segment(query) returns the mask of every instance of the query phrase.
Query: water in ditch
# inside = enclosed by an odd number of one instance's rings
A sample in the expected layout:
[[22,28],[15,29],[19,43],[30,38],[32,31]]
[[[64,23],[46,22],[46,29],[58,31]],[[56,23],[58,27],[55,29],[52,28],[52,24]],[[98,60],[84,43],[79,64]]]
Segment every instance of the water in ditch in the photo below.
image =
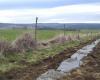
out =
[[76,68],[80,67],[80,66],[82,63],[82,59],[93,51],[94,47],[100,42],[100,39],[99,39],[95,41],[89,45],[86,46],[81,49],[80,49],[70,57],[70,58],[63,61],[62,62],[56,70],[52,69],[53,70],[48,70],[48,71],[37,78],[37,80],[56,80],[62,77],[72,70]]

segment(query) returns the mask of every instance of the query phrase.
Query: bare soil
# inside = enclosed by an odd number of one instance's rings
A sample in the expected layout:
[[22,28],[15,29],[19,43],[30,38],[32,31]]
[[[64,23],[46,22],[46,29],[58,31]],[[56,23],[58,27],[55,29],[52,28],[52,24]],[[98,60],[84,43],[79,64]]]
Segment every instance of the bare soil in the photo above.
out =
[[[79,46],[71,47],[73,48],[68,48],[58,54],[53,57],[50,57],[41,61],[41,62],[36,63],[38,64],[33,64],[29,65],[29,63],[27,67],[20,69],[22,68],[13,69],[8,72],[7,72],[0,76],[0,80],[36,80],[37,77],[41,74],[45,72],[49,69],[56,69],[62,61],[68,58],[79,49],[88,44],[89,44],[95,40],[96,39],[92,40],[89,40],[91,41],[81,43]],[[81,79],[74,79],[77,80],[83,80]],[[97,55],[96,57],[98,57]],[[67,80],[66,78],[65,80]],[[99,48],[100,50],[100,47]],[[92,66],[92,63],[91,64]]]

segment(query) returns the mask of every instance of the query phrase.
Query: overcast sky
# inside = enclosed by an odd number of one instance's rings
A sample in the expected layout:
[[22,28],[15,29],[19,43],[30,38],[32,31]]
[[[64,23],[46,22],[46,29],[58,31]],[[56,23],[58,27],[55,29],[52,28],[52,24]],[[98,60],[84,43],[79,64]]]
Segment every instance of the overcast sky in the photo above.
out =
[[100,23],[100,0],[0,0],[0,23],[34,23],[35,21],[35,17],[38,16],[39,18],[39,22],[42,23],[40,22],[53,23]]

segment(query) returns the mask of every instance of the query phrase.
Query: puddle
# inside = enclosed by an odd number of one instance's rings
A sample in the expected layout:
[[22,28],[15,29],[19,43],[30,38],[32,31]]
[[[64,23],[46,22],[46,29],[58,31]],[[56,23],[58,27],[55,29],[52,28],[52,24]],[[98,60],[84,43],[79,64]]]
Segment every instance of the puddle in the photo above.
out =
[[95,41],[89,45],[86,46],[81,49],[80,49],[75,53],[71,56],[71,58],[64,60],[57,69],[58,70],[51,69],[53,70],[50,70],[43,74],[38,78],[36,79],[39,80],[57,80],[57,79],[62,77],[66,74],[64,73],[67,73],[76,68],[80,67],[80,66],[82,63],[82,59],[86,56],[93,51],[93,49],[100,41],[100,39],[99,39]]
[[74,58],[70,58],[62,62],[60,66],[59,66],[57,70],[61,72],[68,72],[74,68],[75,68],[79,67],[80,63],[81,62],[77,60],[77,58],[72,59]]

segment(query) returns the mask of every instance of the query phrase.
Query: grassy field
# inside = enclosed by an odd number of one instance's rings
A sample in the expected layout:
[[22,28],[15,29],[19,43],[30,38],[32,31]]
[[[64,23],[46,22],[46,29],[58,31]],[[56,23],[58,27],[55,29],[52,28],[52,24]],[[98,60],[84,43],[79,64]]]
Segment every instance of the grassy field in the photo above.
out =
[[[2,29],[4,30],[0,30],[0,41],[1,39],[4,40],[13,41],[14,40],[21,35],[25,33],[31,33],[33,36],[34,38],[34,30],[30,29]],[[37,33],[38,40],[47,40],[52,38],[60,34],[63,34],[63,30],[38,30]],[[81,30],[83,31],[78,32],[80,31],[66,31],[65,34],[68,35],[75,35],[79,33],[81,34],[79,35],[86,34],[89,32],[91,32],[96,33],[100,31],[94,30]]]
[[[5,30],[0,30],[0,39],[11,41],[15,40],[17,37],[25,33],[31,33],[34,37],[34,30],[30,29],[3,29]],[[49,39],[61,33],[63,31],[59,30],[54,31],[56,30],[38,30],[37,34],[38,40],[44,40]]]
[[[10,54],[6,56],[0,56],[0,70],[1,72],[5,72],[13,68],[23,67],[27,66],[27,64],[25,65],[21,64],[21,61],[23,61],[34,64],[34,63],[38,63],[37,62],[50,56],[53,56],[57,54],[63,50],[67,48],[73,47],[79,45],[80,43],[79,39],[74,41],[65,42],[64,44],[55,44],[49,47],[50,48],[39,49],[32,51],[30,51],[24,54]],[[26,29],[28,30],[22,29],[3,29],[5,30],[0,30],[0,40],[6,40],[12,42],[18,37],[23,34],[27,32],[32,33],[30,34],[34,34],[34,30]],[[38,35],[37,33],[38,39],[39,41],[43,40],[47,40],[52,38],[60,34],[63,34],[63,30],[38,30]],[[68,35],[75,35],[79,33],[81,34],[79,35],[85,35],[89,32],[92,32],[93,35],[95,35],[100,31],[92,30],[81,30],[83,31],[78,32],[80,31],[66,31],[65,34]],[[91,39],[90,36],[86,36],[83,40],[84,42]]]

